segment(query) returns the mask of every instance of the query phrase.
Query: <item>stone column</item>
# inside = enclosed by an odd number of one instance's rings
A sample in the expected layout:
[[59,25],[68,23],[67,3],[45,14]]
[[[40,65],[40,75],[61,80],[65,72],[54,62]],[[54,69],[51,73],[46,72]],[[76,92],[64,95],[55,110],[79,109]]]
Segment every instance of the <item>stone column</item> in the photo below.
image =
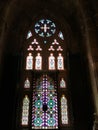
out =
[[[97,61],[98,57],[98,47],[97,43],[98,45],[96,38],[96,31],[94,27],[93,26],[92,27],[90,22],[89,20],[91,19],[87,19],[87,25],[85,39],[86,39],[87,55],[88,62],[90,75],[92,89],[93,97],[94,105],[95,107],[94,120],[93,130],[98,130],[98,76],[97,72],[98,68],[97,63],[98,65],[98,59]],[[90,25],[89,27],[89,22],[90,24]]]

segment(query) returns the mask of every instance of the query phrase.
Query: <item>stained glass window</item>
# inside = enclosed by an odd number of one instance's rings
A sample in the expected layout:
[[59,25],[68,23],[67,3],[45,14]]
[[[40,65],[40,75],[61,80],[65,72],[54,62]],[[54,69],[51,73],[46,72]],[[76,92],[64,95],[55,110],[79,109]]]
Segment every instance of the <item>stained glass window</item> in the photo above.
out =
[[66,83],[64,79],[62,78],[60,81],[60,88],[66,88]]
[[56,29],[56,25],[50,20],[46,19],[42,19],[38,21],[35,25],[35,31],[39,36],[44,37],[49,37],[51,36],[55,33]]
[[64,37],[62,32],[60,31],[58,35],[60,39],[61,38],[63,41],[64,39]]
[[23,100],[22,113],[22,125],[28,125],[29,119],[29,99],[27,95],[26,94]]
[[31,46],[33,45],[29,45],[28,49],[26,50],[31,51],[33,51],[35,49]]
[[62,55],[61,54],[60,52],[57,58],[57,69],[59,70],[63,70],[64,68],[64,60]]
[[29,31],[27,35],[27,39],[31,37],[32,35],[31,31]]
[[54,58],[53,53],[51,53],[49,57],[49,61],[48,59],[49,65],[49,70],[55,70],[55,56]]
[[33,68],[33,57],[31,53],[30,52],[26,59],[26,69],[28,70],[32,70]]
[[30,82],[28,78],[27,78],[24,83],[24,88],[30,88]]
[[68,124],[68,111],[67,108],[68,110],[67,105],[67,100],[64,95],[62,95],[61,100],[61,118],[62,124]]
[[63,51],[63,50],[61,46],[58,46],[57,51]]
[[42,49],[39,44],[36,49],[36,51],[42,51]]
[[49,46],[51,47],[47,50],[52,51],[56,50],[52,47],[54,46]]
[[42,56],[41,58],[40,53],[38,53],[35,59],[35,69],[37,70],[41,70],[42,68]]
[[52,45],[59,45],[59,44],[55,38],[53,43],[52,41]]
[[[59,129],[59,124],[61,121],[62,125],[60,127],[60,128],[64,125],[68,124],[68,111],[67,100],[65,96],[65,95],[60,94],[63,92],[62,89],[67,92],[68,91],[64,90],[66,88],[66,84],[65,80],[62,76],[62,75],[66,75],[64,70],[64,63],[63,50],[65,51],[63,46],[63,42],[64,38],[63,33],[57,29],[56,31],[56,24],[52,21],[48,19],[42,19],[37,22],[35,22],[35,24],[33,20],[34,27],[28,32],[27,37],[26,53],[24,53],[24,54],[28,53],[26,58],[25,61],[26,72],[24,72],[24,77],[28,77],[24,80],[26,81],[22,80],[23,85],[24,83],[24,88],[23,92],[25,96],[24,96],[23,100],[22,109],[21,123],[24,128],[31,129]],[[59,95],[62,95],[58,101],[58,97],[57,93],[59,93]],[[58,109],[60,110],[59,112],[60,116],[58,114]],[[61,77],[60,82],[59,81],[59,77]],[[34,35],[31,35],[33,31]],[[31,71],[26,71],[28,70],[33,70]],[[30,77],[30,80],[27,78]],[[28,95],[29,96],[31,97],[29,99]],[[32,86],[31,88],[31,84],[32,82]],[[59,119],[57,118],[62,117]],[[58,72],[59,69],[59,74]]]
[[35,45],[34,44],[36,45],[39,44],[35,38],[31,44]]
[[34,89],[33,96],[32,113],[32,128],[35,129],[57,129],[58,127],[58,116],[57,99],[57,95],[56,88],[54,86],[54,81],[47,77],[47,75],[43,75],[43,77],[41,77],[41,78],[37,80],[35,88],[36,89],[32,88]]

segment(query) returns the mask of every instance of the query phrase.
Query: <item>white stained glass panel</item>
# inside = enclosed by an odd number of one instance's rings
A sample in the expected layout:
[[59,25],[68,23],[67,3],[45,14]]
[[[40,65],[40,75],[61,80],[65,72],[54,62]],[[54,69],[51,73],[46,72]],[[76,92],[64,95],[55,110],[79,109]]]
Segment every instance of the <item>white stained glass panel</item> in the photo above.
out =
[[24,83],[24,88],[30,88],[30,82],[28,78],[27,78]]
[[49,70],[55,70],[55,58],[52,53],[51,53],[49,57]]
[[62,55],[61,54],[60,52],[57,58],[57,69],[60,70],[64,70],[64,60]]
[[26,59],[26,69],[28,70],[32,70],[33,68],[33,57],[31,53],[30,52]]
[[61,118],[62,124],[68,124],[68,117],[67,104],[67,100],[64,95],[63,95],[61,99]]
[[22,125],[28,125],[28,121],[29,113],[29,101],[30,103],[28,96],[26,94],[23,100],[22,113]]
[[60,81],[60,88],[66,88],[66,83],[64,79],[62,78]]
[[40,56],[40,53],[38,53],[35,59],[36,60],[35,63],[35,69],[37,70],[41,70],[42,68],[42,56]]
[[64,37],[62,32],[60,31],[58,35],[63,41],[64,39]]
[[27,39],[33,36],[32,35],[31,31],[30,30],[27,35]]

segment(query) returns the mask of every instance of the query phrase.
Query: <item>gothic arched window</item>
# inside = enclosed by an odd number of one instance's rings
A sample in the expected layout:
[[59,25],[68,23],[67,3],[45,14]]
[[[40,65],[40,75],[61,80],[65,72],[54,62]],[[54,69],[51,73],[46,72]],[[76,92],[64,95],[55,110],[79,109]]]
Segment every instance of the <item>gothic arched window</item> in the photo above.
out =
[[23,100],[22,113],[22,125],[28,125],[29,119],[29,99],[27,95],[26,94]]
[[31,37],[32,37],[32,35],[31,31],[28,31],[27,38],[27,39]]
[[49,64],[48,62],[49,66],[49,70],[55,70],[55,58],[52,53],[51,53],[49,57],[49,62],[48,60]]
[[30,52],[26,59],[26,69],[28,70],[32,70],[33,68],[33,57],[31,53]]
[[62,124],[68,124],[68,111],[67,100],[64,95],[62,95],[61,100],[61,118]]
[[60,88],[66,88],[66,83],[64,79],[62,78],[60,81]]
[[27,78],[24,83],[24,88],[30,88],[30,82],[28,78]]
[[59,70],[63,70],[64,68],[64,63],[63,56],[61,54],[60,52],[57,58],[57,69]]
[[[42,68],[42,58],[39,52],[35,58],[35,69],[37,70],[41,70]],[[39,46],[38,45],[38,47],[39,47]]]
[[64,128],[68,127],[69,119],[68,113],[67,96],[68,95],[66,87],[67,85],[65,81],[65,80],[67,76],[67,68],[65,64],[66,54],[66,48],[64,40],[64,36],[63,32],[58,28],[56,23],[51,20],[45,18],[37,21],[35,20],[32,25],[30,29],[27,33],[25,46],[23,52],[24,56],[23,66],[25,67],[20,71],[22,71],[21,84],[20,89],[21,87],[21,93],[19,101],[23,103],[20,107],[22,109],[21,118],[21,127],[19,127],[23,129],[27,128],[28,130],[33,129],[58,129],[62,127]]

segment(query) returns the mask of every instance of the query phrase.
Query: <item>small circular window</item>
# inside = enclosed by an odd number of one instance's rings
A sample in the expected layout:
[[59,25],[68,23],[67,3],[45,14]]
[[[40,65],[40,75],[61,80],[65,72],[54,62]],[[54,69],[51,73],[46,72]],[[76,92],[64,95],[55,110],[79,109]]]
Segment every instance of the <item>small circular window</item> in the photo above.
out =
[[48,37],[52,36],[55,32],[56,31],[56,27],[54,23],[55,22],[50,21],[52,20],[44,19],[42,19],[38,21],[35,25],[35,31],[39,36],[44,37]]

